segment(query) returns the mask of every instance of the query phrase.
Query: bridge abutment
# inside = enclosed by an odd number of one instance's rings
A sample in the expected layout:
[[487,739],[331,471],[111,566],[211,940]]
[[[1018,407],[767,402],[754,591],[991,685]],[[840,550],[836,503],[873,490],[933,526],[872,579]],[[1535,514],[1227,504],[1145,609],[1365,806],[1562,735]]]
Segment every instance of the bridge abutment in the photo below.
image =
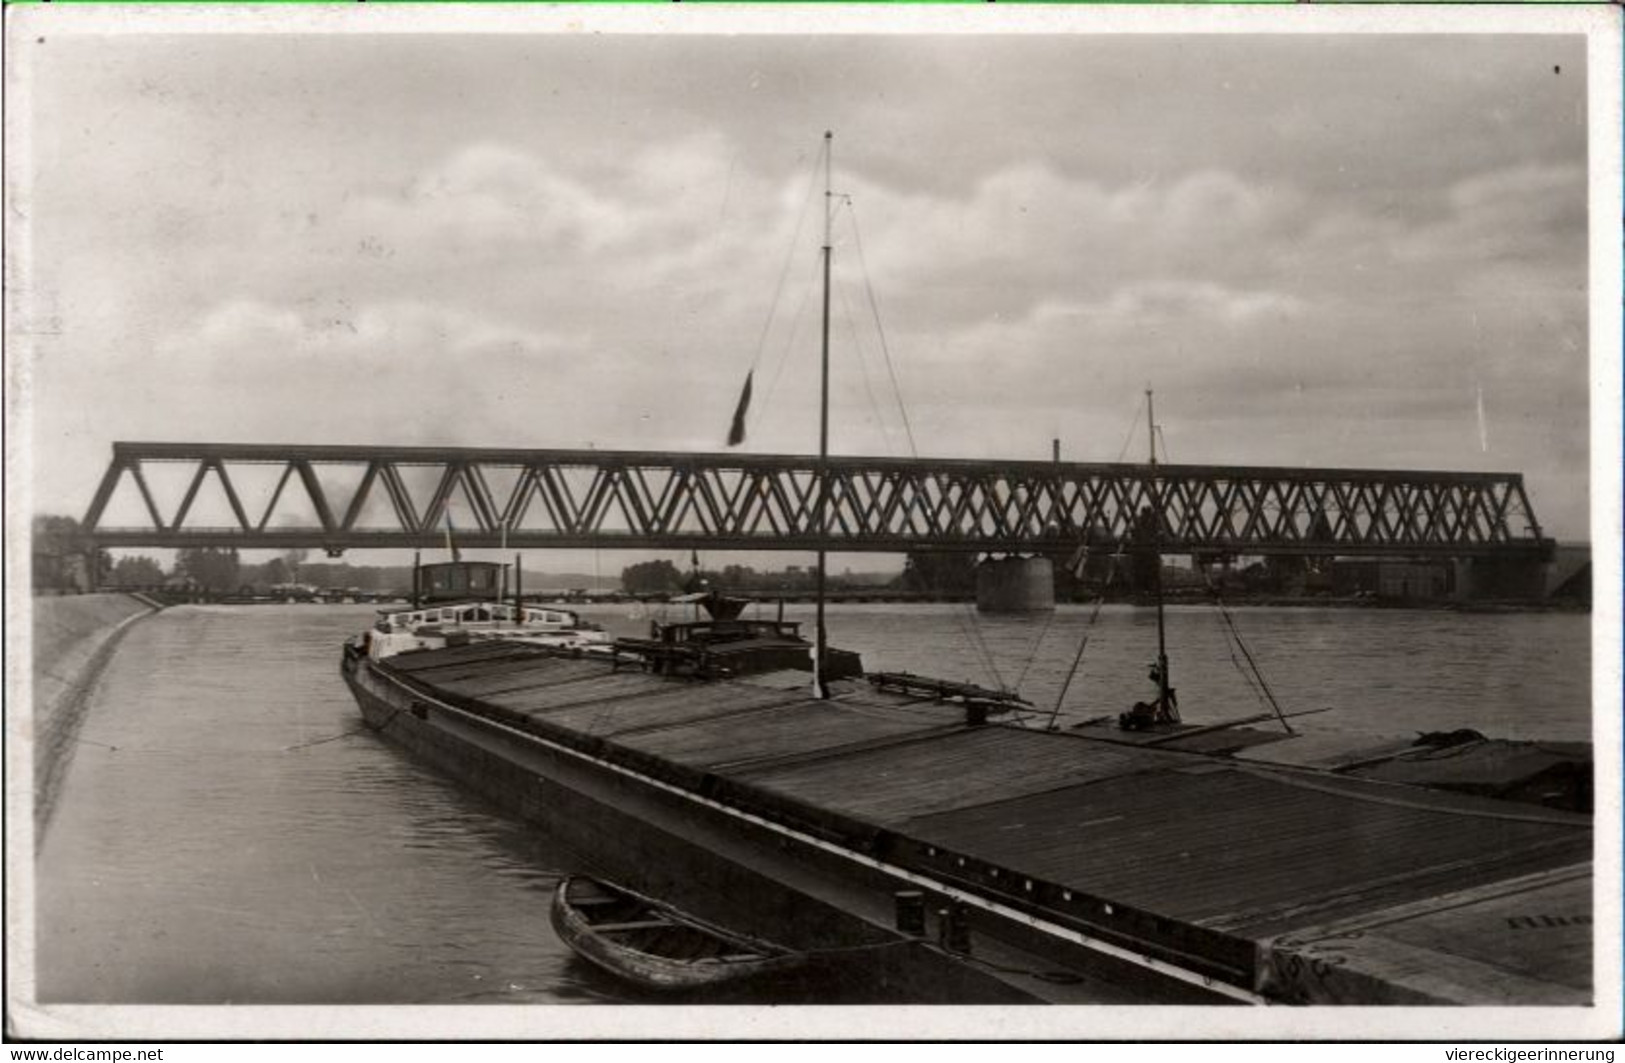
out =
[[995,613],[1034,612],[1052,610],[1055,604],[1053,563],[1047,558],[1036,556],[1007,556],[999,558],[988,558],[978,563],[976,575],[977,609],[982,612]]

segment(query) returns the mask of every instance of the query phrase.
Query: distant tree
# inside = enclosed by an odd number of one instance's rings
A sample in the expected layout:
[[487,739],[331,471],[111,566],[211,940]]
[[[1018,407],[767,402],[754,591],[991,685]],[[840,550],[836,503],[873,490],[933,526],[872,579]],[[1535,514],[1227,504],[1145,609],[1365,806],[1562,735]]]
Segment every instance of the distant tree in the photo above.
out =
[[276,557],[265,563],[254,578],[244,576],[252,582],[256,582],[268,586],[272,586],[296,582],[295,569],[282,557]]
[[632,594],[648,594],[671,593],[679,591],[684,587],[684,576],[671,561],[663,559],[629,565],[621,571],[622,590]]
[[[344,588],[353,587],[365,590],[386,590],[404,594],[412,585],[411,567],[354,565],[348,563],[326,562],[302,563],[296,570],[290,566],[290,582],[329,588]],[[287,563],[288,554],[283,554],[283,562]]]
[[266,589],[276,585],[292,583],[294,579],[285,560],[279,557],[274,557],[261,564],[244,563],[240,566],[238,578],[245,587],[261,589]]
[[214,591],[235,591],[239,586],[240,560],[236,548],[223,549],[212,547],[182,548],[177,554],[176,573],[190,579],[203,589]]
[[976,584],[976,555],[968,552],[912,551],[907,554],[903,572],[898,581],[903,589],[917,593],[962,594],[974,592]]
[[165,574],[160,564],[153,559],[145,556],[120,557],[112,566],[109,581],[113,586],[124,587],[151,587],[163,585]]
[[35,550],[48,549],[57,553],[63,553],[82,548],[82,531],[78,521],[71,517],[56,515],[43,514],[33,517],[32,528]]
[[757,589],[760,581],[756,572],[752,567],[735,564],[729,564],[722,569],[720,586],[729,590],[743,591]]
[[41,514],[34,517],[32,527],[33,580],[37,590],[86,590],[93,574],[86,570],[87,563],[94,565],[95,583],[105,582],[112,570],[112,559],[105,549],[91,550],[90,541],[76,519],[67,516]]

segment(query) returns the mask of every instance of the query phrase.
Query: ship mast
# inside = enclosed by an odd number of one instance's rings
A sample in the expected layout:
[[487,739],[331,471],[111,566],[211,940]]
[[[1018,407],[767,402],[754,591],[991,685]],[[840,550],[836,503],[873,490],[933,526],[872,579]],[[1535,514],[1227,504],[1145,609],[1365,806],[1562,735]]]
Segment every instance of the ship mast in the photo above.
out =
[[831,276],[833,195],[831,185],[832,161],[832,131],[825,131],[825,222],[822,252],[823,286],[822,309],[820,433],[819,455],[817,470],[818,486],[815,522],[818,544],[815,580],[816,612],[814,658],[814,694],[824,699],[828,694],[824,679],[824,670],[827,644],[825,613],[826,554],[824,540],[827,535],[829,404],[830,298]]
[[1150,513],[1149,527],[1155,568],[1154,579],[1158,643],[1157,672],[1159,694],[1158,707],[1164,712],[1170,712],[1169,697],[1170,688],[1168,662],[1165,637],[1162,559],[1160,548],[1161,526],[1161,501],[1156,482],[1157,455],[1156,450],[1156,432],[1152,391],[1149,387],[1146,391],[1146,400],[1151,478],[1151,492],[1153,503]]

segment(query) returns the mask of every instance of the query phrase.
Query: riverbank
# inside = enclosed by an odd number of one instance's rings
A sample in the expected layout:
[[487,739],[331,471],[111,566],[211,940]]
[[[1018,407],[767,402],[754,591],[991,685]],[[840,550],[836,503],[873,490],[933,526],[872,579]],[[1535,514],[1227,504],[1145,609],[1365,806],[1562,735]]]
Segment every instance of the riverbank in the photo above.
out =
[[[1169,605],[1211,605],[1221,601],[1228,608],[1264,608],[1339,609],[1471,613],[1541,613],[1590,614],[1590,601],[1573,598],[1519,599],[1401,598],[1250,593],[1217,598],[1206,590],[1170,589],[1164,600]],[[346,606],[371,603],[386,607],[410,605],[408,595],[344,596],[337,592],[321,597],[295,599],[267,596],[154,593],[148,596],[164,605],[249,605],[264,606],[309,605]],[[830,591],[825,601],[839,605],[975,605],[975,594],[881,590]],[[665,605],[674,600],[671,594],[573,594],[526,593],[526,602],[535,604],[633,606]],[[723,589],[725,593],[762,605],[808,605],[816,601],[812,592],[796,591],[769,593]],[[1106,604],[1151,606],[1153,599],[1120,592],[1107,595]],[[1092,606],[1098,600],[1091,596],[1057,596],[1057,605]]]
[[77,596],[34,598],[32,613],[35,800],[36,845],[48,822],[57,790],[71,756],[90,693],[130,623],[154,611],[153,605],[127,594],[95,594]]

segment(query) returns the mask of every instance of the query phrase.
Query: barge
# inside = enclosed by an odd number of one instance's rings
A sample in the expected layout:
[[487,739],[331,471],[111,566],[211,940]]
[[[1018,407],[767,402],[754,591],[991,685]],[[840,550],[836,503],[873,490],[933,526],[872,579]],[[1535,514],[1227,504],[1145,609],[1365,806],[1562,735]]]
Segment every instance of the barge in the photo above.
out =
[[[851,950],[880,995],[920,1001],[1587,1004],[1591,992],[1591,816],[1542,804],[1538,784],[1521,801],[1437,786],[1438,745],[1372,747],[1250,728],[1130,730],[1104,725],[1056,731],[1034,729],[997,692],[848,670],[826,677],[827,698],[809,687],[811,649],[790,624],[714,619],[612,642],[605,651],[442,634],[436,645],[391,654],[380,631],[347,645],[342,669],[371,728],[568,845],[591,873],[743,933],[808,951]],[[1552,772],[1545,762],[1518,766],[1529,780]]]

